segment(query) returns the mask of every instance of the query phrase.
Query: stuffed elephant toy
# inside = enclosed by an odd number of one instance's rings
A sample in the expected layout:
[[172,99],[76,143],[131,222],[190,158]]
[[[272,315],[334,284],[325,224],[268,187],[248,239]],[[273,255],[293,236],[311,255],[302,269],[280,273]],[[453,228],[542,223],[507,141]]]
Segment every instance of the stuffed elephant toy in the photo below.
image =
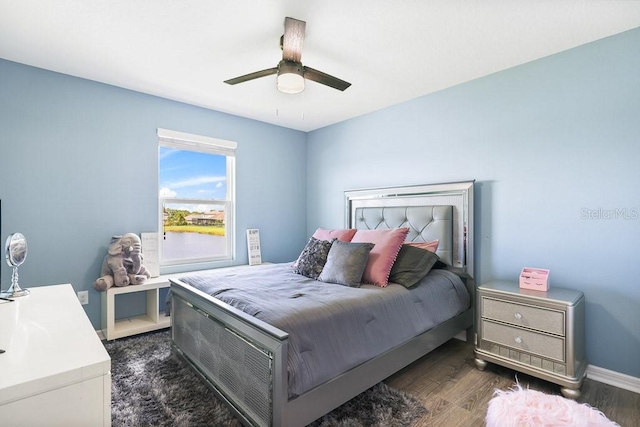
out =
[[151,276],[142,263],[141,242],[140,238],[134,233],[128,233],[121,236],[113,236],[109,245],[107,254],[104,259],[101,270],[101,277],[96,280],[94,284],[95,289],[99,291],[104,291],[113,286],[122,287],[131,284],[137,285],[142,284]]

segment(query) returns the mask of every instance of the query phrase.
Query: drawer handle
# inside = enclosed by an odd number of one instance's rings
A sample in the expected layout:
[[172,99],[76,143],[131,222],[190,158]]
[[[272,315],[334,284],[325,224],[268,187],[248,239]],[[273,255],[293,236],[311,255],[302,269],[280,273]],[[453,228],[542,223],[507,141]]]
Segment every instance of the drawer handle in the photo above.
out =
[[518,336],[516,337],[515,338],[515,342],[519,344],[521,344],[523,340],[522,339],[522,338]]
[[523,316],[520,314],[522,313],[516,312],[514,315],[515,318],[519,320],[522,319]]

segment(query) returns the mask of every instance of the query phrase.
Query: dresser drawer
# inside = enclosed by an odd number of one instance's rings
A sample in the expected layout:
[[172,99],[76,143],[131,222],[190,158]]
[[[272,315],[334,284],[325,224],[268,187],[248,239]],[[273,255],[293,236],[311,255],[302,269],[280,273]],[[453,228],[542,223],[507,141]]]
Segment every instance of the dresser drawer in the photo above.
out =
[[564,312],[524,305],[508,301],[486,297],[482,297],[482,317],[490,319],[497,320],[519,326],[527,327],[558,335],[565,336],[565,325]]
[[482,320],[482,339],[530,353],[563,362],[565,361],[565,344],[564,339],[546,335],[484,320]]

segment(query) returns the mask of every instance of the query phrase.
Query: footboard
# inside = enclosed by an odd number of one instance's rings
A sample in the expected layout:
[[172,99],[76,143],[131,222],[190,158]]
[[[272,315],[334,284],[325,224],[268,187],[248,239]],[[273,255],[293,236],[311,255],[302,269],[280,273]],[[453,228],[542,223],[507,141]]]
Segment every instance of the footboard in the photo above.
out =
[[172,312],[171,319],[174,348],[195,370],[210,387],[246,424],[260,426],[283,425],[282,410],[287,398],[286,369],[288,341],[288,334],[180,282],[172,279]]

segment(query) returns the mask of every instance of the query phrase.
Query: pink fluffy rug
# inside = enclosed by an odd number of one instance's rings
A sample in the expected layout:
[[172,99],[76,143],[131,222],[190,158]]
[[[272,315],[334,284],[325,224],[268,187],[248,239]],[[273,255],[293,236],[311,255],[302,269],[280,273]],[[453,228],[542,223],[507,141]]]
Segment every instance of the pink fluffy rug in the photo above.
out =
[[489,403],[486,419],[487,427],[569,426],[599,427],[604,426],[608,427],[615,426],[620,427],[617,423],[610,421],[602,412],[585,404],[580,404],[572,400],[566,399],[560,396],[550,395],[534,390],[524,389],[517,383],[512,390],[496,390],[493,397]]

